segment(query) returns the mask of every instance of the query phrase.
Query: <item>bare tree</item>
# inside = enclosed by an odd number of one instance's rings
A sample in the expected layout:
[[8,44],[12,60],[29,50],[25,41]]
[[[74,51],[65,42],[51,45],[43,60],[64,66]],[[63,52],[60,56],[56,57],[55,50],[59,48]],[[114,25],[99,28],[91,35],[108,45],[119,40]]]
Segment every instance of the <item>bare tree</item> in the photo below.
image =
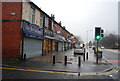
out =
[[108,34],[110,35],[106,35],[101,41],[100,39],[100,45],[101,45],[107,48],[118,48],[118,35],[112,34]]

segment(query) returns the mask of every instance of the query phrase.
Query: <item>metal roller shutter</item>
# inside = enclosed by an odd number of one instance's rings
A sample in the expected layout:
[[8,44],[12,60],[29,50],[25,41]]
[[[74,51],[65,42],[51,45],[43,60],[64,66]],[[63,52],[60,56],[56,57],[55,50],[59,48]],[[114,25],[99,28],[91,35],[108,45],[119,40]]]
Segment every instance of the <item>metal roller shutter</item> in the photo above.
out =
[[24,45],[23,49],[24,47],[23,53],[26,54],[26,58],[32,58],[30,57],[40,56],[42,53],[42,40],[35,39],[31,38],[24,37]]
[[58,49],[58,51],[63,51],[63,42],[59,42]]

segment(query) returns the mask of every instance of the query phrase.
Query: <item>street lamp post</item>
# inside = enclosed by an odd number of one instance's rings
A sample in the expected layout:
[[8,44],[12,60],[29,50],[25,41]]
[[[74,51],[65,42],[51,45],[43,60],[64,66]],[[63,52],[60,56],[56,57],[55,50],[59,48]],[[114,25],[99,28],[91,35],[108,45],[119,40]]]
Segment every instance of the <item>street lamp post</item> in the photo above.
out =
[[87,32],[87,41],[86,46],[87,44],[87,50],[88,48],[88,29]]
[[87,48],[88,50],[89,40],[89,33],[94,30],[87,30],[87,42],[86,46],[87,44]]

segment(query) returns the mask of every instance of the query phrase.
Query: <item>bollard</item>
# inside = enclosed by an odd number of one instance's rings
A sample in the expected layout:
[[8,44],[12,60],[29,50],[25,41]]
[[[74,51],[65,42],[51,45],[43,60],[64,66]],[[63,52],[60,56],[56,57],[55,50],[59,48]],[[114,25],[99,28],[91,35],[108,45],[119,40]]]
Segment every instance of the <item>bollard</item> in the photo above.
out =
[[85,52],[83,55],[83,61],[85,61]]
[[96,63],[98,64],[98,56],[96,59]]
[[66,66],[67,62],[67,56],[65,54],[65,58],[64,61],[65,61],[64,63]]
[[23,59],[25,62],[26,58],[26,54],[25,53]]
[[53,64],[55,64],[55,55],[53,55]]
[[86,58],[88,61],[88,53],[87,51]]
[[81,66],[81,57],[78,57],[78,66]]
[[21,54],[20,59],[20,61],[23,61],[23,54]]

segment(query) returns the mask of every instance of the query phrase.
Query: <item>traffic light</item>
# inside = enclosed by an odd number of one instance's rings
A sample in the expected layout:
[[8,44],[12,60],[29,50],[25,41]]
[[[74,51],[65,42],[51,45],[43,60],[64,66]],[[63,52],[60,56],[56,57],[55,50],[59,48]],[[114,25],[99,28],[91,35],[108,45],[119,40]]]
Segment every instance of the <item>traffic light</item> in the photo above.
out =
[[95,40],[100,40],[101,38],[101,27],[95,27]]
[[104,31],[105,30],[101,29],[101,38],[105,37],[104,36]]

